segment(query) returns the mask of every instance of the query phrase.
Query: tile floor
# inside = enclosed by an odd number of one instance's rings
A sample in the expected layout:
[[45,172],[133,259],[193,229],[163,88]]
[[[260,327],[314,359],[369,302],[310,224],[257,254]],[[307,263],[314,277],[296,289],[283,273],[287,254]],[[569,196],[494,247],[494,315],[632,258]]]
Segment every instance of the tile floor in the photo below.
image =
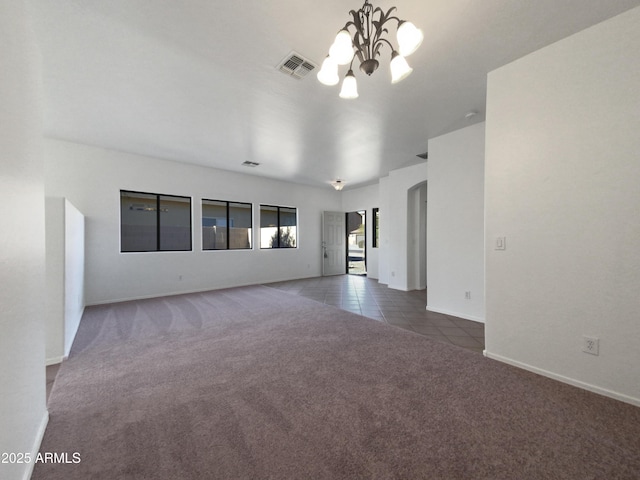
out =
[[[426,310],[426,290],[408,292],[391,289],[366,276],[352,275],[335,276],[271,283],[265,285],[293,293],[401,328],[423,335],[437,341],[453,344],[480,353],[484,350],[484,324]],[[47,366],[46,373],[48,398],[60,365]]]
[[380,321],[426,336],[434,340],[452,344],[480,353],[484,351],[484,324],[426,310],[426,290],[404,292],[392,289],[380,284],[376,280],[357,275],[340,275],[336,276],[270,283],[265,285],[290,292]]

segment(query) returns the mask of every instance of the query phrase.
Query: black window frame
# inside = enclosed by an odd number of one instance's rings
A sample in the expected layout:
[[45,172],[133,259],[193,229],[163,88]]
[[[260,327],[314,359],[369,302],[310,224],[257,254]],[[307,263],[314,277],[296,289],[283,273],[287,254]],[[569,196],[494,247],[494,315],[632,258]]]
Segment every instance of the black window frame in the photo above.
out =
[[[216,251],[239,250],[253,250],[253,209],[253,203],[247,202],[233,201],[201,198],[201,234],[203,229],[202,220],[204,219],[203,206],[205,201],[212,202],[224,203],[226,212],[226,248],[204,248],[204,240],[201,246],[203,251]],[[248,247],[240,248],[231,248],[230,243],[230,232],[231,228],[229,215],[230,213],[230,205],[232,204],[249,205],[251,224],[250,228],[252,231],[250,240],[250,244]]]
[[379,248],[379,208],[375,207],[377,208],[372,208],[372,248]]
[[[277,246],[263,247],[262,245],[262,241],[260,241],[260,249],[264,250],[279,249],[293,249],[298,248],[298,208],[289,206],[282,206],[267,204],[259,204],[260,212],[260,237],[261,239],[263,225],[262,224],[262,213],[263,207],[275,208],[277,213],[276,237],[278,245]],[[281,241],[280,229],[284,226],[281,225],[281,214],[280,216],[281,209],[291,209],[295,210],[296,221],[295,228],[296,226],[295,245],[291,246],[284,245],[280,245]]]
[[[193,251],[193,204],[191,196],[186,196],[148,192],[120,189],[120,253],[139,253],[162,252],[189,252]],[[123,193],[128,194],[137,194],[142,195],[155,196],[156,206],[155,204],[156,220],[156,249],[134,250],[123,250],[122,239],[122,205]],[[162,239],[161,230],[162,226],[161,219],[161,197],[165,197],[183,199],[187,199],[189,203],[189,249],[162,249]]]

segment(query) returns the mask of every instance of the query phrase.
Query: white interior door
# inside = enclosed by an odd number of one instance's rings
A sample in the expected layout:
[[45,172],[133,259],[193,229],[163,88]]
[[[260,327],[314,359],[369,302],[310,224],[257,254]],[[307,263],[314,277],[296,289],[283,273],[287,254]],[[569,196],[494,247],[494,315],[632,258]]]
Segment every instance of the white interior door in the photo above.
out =
[[322,257],[323,276],[346,274],[346,267],[345,263],[346,255],[346,235],[345,212],[334,212],[324,211],[322,218]]

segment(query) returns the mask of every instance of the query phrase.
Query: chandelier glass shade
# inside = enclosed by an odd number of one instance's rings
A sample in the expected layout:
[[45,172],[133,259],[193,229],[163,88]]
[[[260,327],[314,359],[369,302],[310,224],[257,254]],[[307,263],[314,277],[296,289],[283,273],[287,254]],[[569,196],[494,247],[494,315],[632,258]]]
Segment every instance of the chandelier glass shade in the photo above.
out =
[[392,84],[398,83],[409,75],[413,70],[408,64],[405,58],[398,53],[394,51],[392,55],[392,59],[390,64],[390,68],[392,76]]
[[[356,79],[352,69],[354,60],[358,59],[360,63],[360,70],[368,75],[372,74],[379,66],[378,58],[382,47],[388,47],[391,51],[390,69],[393,83],[397,83],[405,78],[413,71],[406,61],[405,57],[416,51],[422,42],[423,36],[422,32],[411,23],[391,15],[397,8],[392,6],[386,13],[379,7],[375,8],[366,0],[364,4],[358,11],[350,10],[351,19],[338,33],[320,70],[317,75],[318,80],[325,85],[336,85],[339,81],[338,66],[350,64],[348,72],[343,81],[340,97],[345,98],[358,98]],[[387,23],[396,21],[396,30],[397,50],[387,37],[389,33]]]
[[340,179],[337,179],[329,183],[334,187],[335,190],[340,191],[342,190],[345,184],[345,182],[344,181]]
[[318,73],[317,77],[320,82],[326,85],[331,86],[336,85],[339,81],[338,66],[334,59],[329,56],[327,56],[323,62],[321,69]]
[[397,31],[397,37],[399,48],[399,53],[404,57],[408,56],[415,52],[422,42],[423,38],[423,34],[413,23],[405,21],[400,21]]
[[345,99],[353,99],[358,97],[357,82],[352,70],[350,69],[344,79],[341,90],[339,96]]

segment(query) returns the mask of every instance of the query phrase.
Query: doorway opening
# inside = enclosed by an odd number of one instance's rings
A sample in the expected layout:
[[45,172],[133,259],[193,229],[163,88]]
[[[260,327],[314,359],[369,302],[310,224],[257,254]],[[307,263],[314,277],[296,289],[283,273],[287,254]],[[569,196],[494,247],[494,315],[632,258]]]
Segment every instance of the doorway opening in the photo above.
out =
[[407,216],[408,220],[407,237],[407,255],[408,259],[407,268],[407,286],[409,290],[424,290],[427,286],[427,186],[427,182],[422,182],[409,189],[407,197],[408,204]]
[[357,275],[366,275],[366,210],[360,210],[359,211],[349,212],[346,213],[347,253],[347,261],[348,269],[347,273]]

